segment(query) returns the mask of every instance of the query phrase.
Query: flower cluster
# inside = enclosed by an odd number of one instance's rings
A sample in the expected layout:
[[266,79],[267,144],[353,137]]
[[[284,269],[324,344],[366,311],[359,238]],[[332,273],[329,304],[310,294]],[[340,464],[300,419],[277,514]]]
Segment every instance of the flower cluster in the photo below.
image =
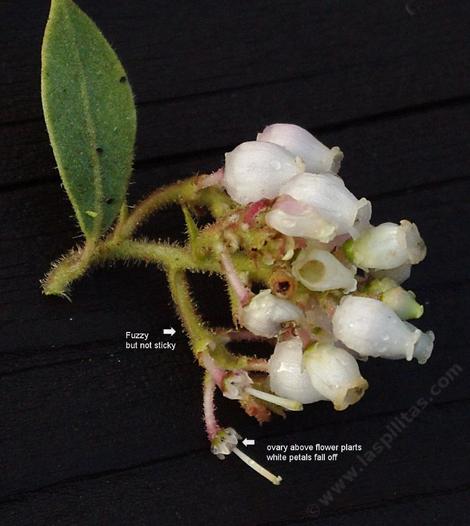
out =
[[[368,386],[359,369],[358,361],[373,357],[413,360],[423,365],[431,355],[434,337],[431,331],[425,333],[407,321],[421,317],[423,311],[414,294],[400,286],[410,275],[411,266],[425,258],[426,248],[415,224],[408,221],[371,225],[371,203],[363,197],[359,199],[348,190],[338,173],[343,155],[338,147],[329,149],[306,130],[291,124],[273,124],[258,135],[256,141],[245,142],[226,155],[225,166],[218,174],[217,183],[223,187],[235,205],[223,224],[220,244],[216,246],[231,294],[234,320],[239,332],[244,330],[246,339],[259,338],[272,342],[274,349],[263,370],[219,372],[219,386],[226,397],[239,400],[262,422],[272,410],[301,410],[303,404],[329,400],[336,410],[343,410],[360,400]],[[271,269],[267,287],[256,293],[252,291],[253,284],[234,262],[239,252],[249,253],[253,260]],[[214,451],[220,455],[220,445]],[[225,447],[224,455],[231,451]]]
[[[238,401],[247,414],[264,423],[274,414],[303,410],[303,405],[328,400],[339,411],[359,401],[368,387],[357,362],[372,357],[427,361],[432,353],[434,336],[431,331],[424,333],[406,320],[419,318],[424,312],[413,293],[402,288],[414,265],[424,259],[427,250],[416,226],[407,220],[371,226],[371,203],[363,197],[359,199],[350,192],[338,175],[343,155],[338,147],[328,148],[306,130],[291,124],[276,124],[266,127],[254,141],[245,142],[226,155],[224,167],[211,174],[196,175],[155,190],[135,205],[128,206],[125,198],[131,169],[136,125],[134,99],[121,64],[95,25],[73,2],[53,2],[43,45],[42,83],[44,114],[61,177],[84,237],[84,243],[56,261],[41,283],[44,294],[69,298],[69,287],[93,266],[118,261],[154,264],[165,271],[171,294],[194,355],[204,371],[203,396],[204,421],[213,454],[222,459],[232,453],[275,485],[282,481],[239,450],[240,435],[233,428],[220,425],[216,416],[215,395],[217,389],[229,399]],[[189,271],[216,274],[226,282],[234,327],[212,329],[200,318],[186,277]],[[64,108],[72,115],[81,113],[83,105],[74,89],[56,98],[58,72],[68,72],[67,78],[83,80],[86,72],[95,70],[95,57],[101,54],[112,66],[95,80],[97,88],[92,94],[91,119],[100,134],[100,148],[96,148],[94,134],[79,133],[81,120],[72,118],[65,128],[62,117]],[[187,240],[183,245],[134,236],[150,215],[173,203],[181,206],[187,229]],[[67,26],[71,44],[87,40],[95,51],[77,65],[55,46],[67,36]],[[269,359],[259,358],[252,353],[238,354],[230,346],[231,341],[252,341],[262,339],[273,346]],[[88,162],[72,162],[76,151],[93,152]],[[197,217],[200,212],[213,218],[203,227],[197,227]],[[97,161],[96,154],[106,150],[106,166]],[[60,22],[69,18],[78,22],[74,26]],[[95,177],[88,176],[91,165]]]
[[[348,190],[338,174],[343,155],[339,147],[327,148],[303,128],[289,124],[273,124],[258,135],[256,141],[243,143],[226,155],[225,166],[211,174],[197,175],[156,190],[131,209],[124,211],[112,232],[101,239],[89,241],[57,262],[43,282],[44,293],[67,296],[70,283],[80,278],[91,265],[119,260],[153,263],[165,270],[172,297],[195,356],[204,371],[203,398],[204,421],[212,452],[221,460],[232,453],[275,485],[282,480],[258,464],[241,449],[245,442],[232,427],[220,425],[216,415],[215,394],[218,389],[227,398],[238,402],[247,414],[264,424],[275,414],[285,416],[286,411],[301,411],[304,405],[322,401],[331,402],[336,410],[344,410],[361,399],[368,387],[357,362],[372,357],[413,360],[423,365],[431,355],[434,337],[432,332],[423,332],[408,321],[422,317],[423,309],[412,292],[402,287],[413,267],[425,257],[426,249],[416,225],[406,220],[395,223],[371,224],[371,203],[363,197],[359,199]],[[197,311],[186,275],[193,271],[217,274],[226,281],[234,327],[211,329],[205,324]],[[151,214],[169,204],[181,204],[189,237],[184,246],[133,237],[136,230]],[[234,353],[231,342],[262,340],[273,347],[268,359],[255,356],[252,350],[245,354]],[[213,218],[204,227],[197,227],[197,217],[201,210]]]

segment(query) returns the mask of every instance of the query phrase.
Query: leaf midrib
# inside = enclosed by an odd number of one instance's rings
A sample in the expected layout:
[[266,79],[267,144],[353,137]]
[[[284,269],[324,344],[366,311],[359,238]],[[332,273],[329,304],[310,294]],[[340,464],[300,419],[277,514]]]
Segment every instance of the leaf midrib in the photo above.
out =
[[[80,53],[80,49],[77,42],[74,25],[70,18],[69,12],[64,8],[65,20],[69,27],[69,33],[73,42],[73,46],[76,56],[79,69],[79,79],[80,91],[82,96],[84,108],[84,113],[87,131],[92,141],[91,155],[92,161],[92,169],[95,191],[95,206],[93,211],[97,214],[93,221],[93,237],[98,238],[100,234],[103,220],[103,211],[100,205],[103,195],[103,191],[101,177],[101,163],[97,151],[97,147],[96,128],[91,113],[89,95],[89,90],[85,70]],[[84,222],[87,218],[83,218]]]

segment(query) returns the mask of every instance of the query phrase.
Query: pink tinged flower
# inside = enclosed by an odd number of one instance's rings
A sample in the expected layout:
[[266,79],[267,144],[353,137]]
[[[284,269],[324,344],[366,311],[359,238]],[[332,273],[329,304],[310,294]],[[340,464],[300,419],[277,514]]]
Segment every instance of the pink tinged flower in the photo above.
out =
[[423,260],[426,254],[426,247],[416,225],[406,220],[402,220],[399,225],[389,222],[365,230],[357,239],[346,242],[345,249],[348,258],[358,266],[366,269],[370,268],[387,270],[408,265],[416,264]]
[[272,228],[285,235],[310,239],[315,239],[324,243],[327,243],[335,237],[335,225],[324,219],[320,214],[310,207],[286,195],[282,195],[275,203],[270,212],[266,213],[266,223]]
[[301,282],[305,287],[312,291],[325,291],[337,289],[343,289],[345,293],[355,291],[357,287],[357,282],[355,278],[355,266],[351,269],[345,266],[333,255],[327,251],[318,249],[313,246],[311,246],[306,249],[301,251],[292,266],[292,272],[295,278]]
[[289,321],[297,321],[301,319],[303,314],[301,309],[289,301],[273,295],[269,289],[265,289],[252,298],[249,304],[242,309],[240,319],[240,323],[255,335],[271,338],[276,336],[280,329],[282,324]]
[[293,154],[299,157],[305,162],[306,170],[310,172],[328,172],[336,174],[340,167],[343,158],[343,154],[340,149],[336,146],[330,149],[323,144],[305,129],[293,124],[273,124],[265,128],[262,133],[257,134],[257,141],[264,141],[280,145]]
[[401,320],[397,314],[388,306],[378,300],[362,297],[346,296],[337,308],[332,319],[334,336],[348,347],[362,356],[380,357],[391,359],[405,359],[409,361],[416,357],[418,363],[423,364],[427,361],[432,352],[434,339],[434,335],[432,331],[425,333],[407,322]]
[[253,141],[242,143],[231,152],[225,155],[224,186],[231,198],[238,203],[243,205],[260,200],[264,198],[273,199],[279,195],[280,186],[287,181],[304,170],[304,165],[303,161],[280,146],[270,143]]
[[304,237],[326,243],[343,234],[349,234],[356,238],[362,230],[368,227],[371,214],[371,206],[369,201],[363,198],[359,200],[347,189],[342,179],[332,174],[320,174],[302,173],[292,178],[282,186],[280,191],[282,195],[287,195],[298,203],[297,209],[292,202],[281,201],[279,206],[274,205],[274,211],[279,210],[284,214],[267,215],[267,222],[273,227],[284,233],[287,228],[288,235]]

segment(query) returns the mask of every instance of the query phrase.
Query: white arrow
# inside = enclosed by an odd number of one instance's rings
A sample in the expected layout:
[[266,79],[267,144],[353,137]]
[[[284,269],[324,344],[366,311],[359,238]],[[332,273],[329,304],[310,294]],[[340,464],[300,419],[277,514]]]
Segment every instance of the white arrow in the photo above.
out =
[[163,334],[165,335],[169,335],[173,336],[175,333],[176,332],[174,328],[172,326],[171,328],[165,329],[163,329]]
[[243,445],[247,446],[249,445],[253,445],[255,444],[255,440],[254,439],[250,439],[244,438],[242,442],[243,444]]

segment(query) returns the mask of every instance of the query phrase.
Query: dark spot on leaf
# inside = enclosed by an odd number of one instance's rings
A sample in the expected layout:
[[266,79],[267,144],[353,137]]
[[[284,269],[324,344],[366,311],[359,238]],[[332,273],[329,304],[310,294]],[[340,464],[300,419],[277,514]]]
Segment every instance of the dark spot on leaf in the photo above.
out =
[[119,81],[120,83],[124,83],[128,81],[127,80],[126,76],[121,76],[123,77],[120,77]]
[[103,152],[103,148],[99,147],[98,148],[97,146],[96,151],[98,154],[102,154]]
[[105,201],[106,204],[110,205],[114,202],[114,198],[109,197],[109,199],[108,197]]

